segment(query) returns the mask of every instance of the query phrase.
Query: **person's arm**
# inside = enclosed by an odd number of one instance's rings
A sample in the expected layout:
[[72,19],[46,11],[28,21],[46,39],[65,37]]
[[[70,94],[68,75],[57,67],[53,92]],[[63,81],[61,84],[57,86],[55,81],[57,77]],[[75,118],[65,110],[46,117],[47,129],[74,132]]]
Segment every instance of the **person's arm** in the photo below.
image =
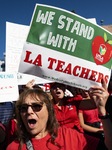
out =
[[80,122],[81,127],[86,131],[89,132],[95,133],[99,133],[99,134],[103,133],[103,128],[100,129],[100,128],[91,127],[91,126],[85,124],[84,121],[83,113],[81,113],[79,112],[78,114]]
[[35,80],[33,79],[26,84],[26,88],[31,89],[33,89],[33,86],[36,85]]
[[92,104],[94,103],[90,100],[92,99],[88,99],[82,98],[84,99],[80,102],[79,107],[80,110],[84,110],[95,109],[96,108],[96,104]]
[[82,97],[83,100],[80,102],[79,108],[80,110],[83,109],[81,110],[95,109],[96,108],[96,104],[94,102],[95,96],[93,100],[93,97],[90,97],[89,92],[89,91],[81,89],[80,88],[80,93]]
[[95,96],[96,98],[96,105],[98,110],[99,116],[100,116],[104,119],[101,119],[102,125],[103,123],[103,127],[105,138],[105,143],[106,147],[110,150],[112,150],[112,123],[106,114],[106,110],[105,107],[109,94],[108,92],[106,83],[104,79],[102,81],[102,87],[98,86],[91,87],[93,91],[89,94],[92,96]]

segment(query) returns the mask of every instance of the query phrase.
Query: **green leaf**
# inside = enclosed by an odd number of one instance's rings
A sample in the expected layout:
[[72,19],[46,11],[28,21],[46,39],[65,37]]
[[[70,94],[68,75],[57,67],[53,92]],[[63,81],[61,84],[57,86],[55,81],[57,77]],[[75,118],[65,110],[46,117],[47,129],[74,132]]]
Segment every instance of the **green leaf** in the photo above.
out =
[[109,40],[108,43],[112,45],[112,40]]
[[107,41],[107,37],[106,33],[104,33],[104,37],[105,43]]

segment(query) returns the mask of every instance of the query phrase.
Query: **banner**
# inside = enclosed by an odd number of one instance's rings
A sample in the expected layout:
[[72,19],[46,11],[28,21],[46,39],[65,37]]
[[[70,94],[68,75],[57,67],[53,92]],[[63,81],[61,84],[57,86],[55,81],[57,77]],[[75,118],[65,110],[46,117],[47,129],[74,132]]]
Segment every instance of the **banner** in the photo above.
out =
[[112,59],[111,60],[112,52],[112,46],[111,48],[112,40],[112,34],[106,30],[97,25],[92,23],[86,19],[71,12],[58,8],[46,5],[36,4],[32,19],[31,21],[30,28],[26,41],[24,45],[20,63],[19,68],[19,72],[24,73],[35,75],[45,79],[62,83],[80,88],[87,89],[94,85],[101,85],[101,78],[105,78],[107,85],[110,78]]
[[0,72],[0,102],[17,101],[16,100],[18,99],[19,95],[19,93],[17,81],[17,77],[16,73],[14,74],[15,73]]

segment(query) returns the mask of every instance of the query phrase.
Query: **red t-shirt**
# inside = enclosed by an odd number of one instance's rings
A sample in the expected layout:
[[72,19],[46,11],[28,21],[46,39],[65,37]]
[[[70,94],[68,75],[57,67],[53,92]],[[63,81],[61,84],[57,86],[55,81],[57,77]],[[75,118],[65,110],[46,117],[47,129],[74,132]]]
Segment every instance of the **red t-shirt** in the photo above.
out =
[[[59,148],[59,147],[55,145],[50,142],[49,141],[47,145],[47,141],[50,137],[50,134],[47,134],[44,138],[40,139],[31,139],[31,141],[35,150],[49,150],[49,147],[52,150],[60,150],[58,149],[63,150],[96,150],[97,146],[99,142],[99,139],[92,137],[89,136],[79,132],[77,130],[64,127],[60,127],[59,129],[57,138],[56,137],[55,142],[61,146],[61,148]],[[7,148],[7,150],[18,150],[19,145],[19,141],[13,141]],[[27,150],[26,145],[27,144],[23,144],[22,150]]]
[[82,132],[83,132],[83,130],[81,126],[80,127],[80,123],[78,115],[79,106],[80,102],[82,99],[82,97],[77,95],[76,97],[64,97],[63,104],[61,107],[61,109],[55,104],[53,104],[55,109],[56,115],[56,117],[61,127],[62,126],[66,126],[68,128],[73,128],[77,129]]
[[83,113],[84,121],[85,122],[92,123],[97,122],[101,122],[101,118],[100,120],[98,116],[98,112],[97,107],[96,109],[86,110],[79,110],[79,113]]

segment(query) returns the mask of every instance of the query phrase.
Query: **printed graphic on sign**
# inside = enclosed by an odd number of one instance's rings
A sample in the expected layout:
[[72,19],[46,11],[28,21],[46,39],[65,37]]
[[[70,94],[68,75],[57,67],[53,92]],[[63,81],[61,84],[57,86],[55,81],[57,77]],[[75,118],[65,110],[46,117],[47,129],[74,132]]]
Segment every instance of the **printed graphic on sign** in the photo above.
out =
[[111,59],[112,55],[112,48],[111,43],[112,45],[112,40],[108,40],[107,37],[107,36],[104,32],[104,38],[100,36],[96,36],[93,41],[92,44],[92,51],[94,59],[97,65],[105,64],[106,63]]

